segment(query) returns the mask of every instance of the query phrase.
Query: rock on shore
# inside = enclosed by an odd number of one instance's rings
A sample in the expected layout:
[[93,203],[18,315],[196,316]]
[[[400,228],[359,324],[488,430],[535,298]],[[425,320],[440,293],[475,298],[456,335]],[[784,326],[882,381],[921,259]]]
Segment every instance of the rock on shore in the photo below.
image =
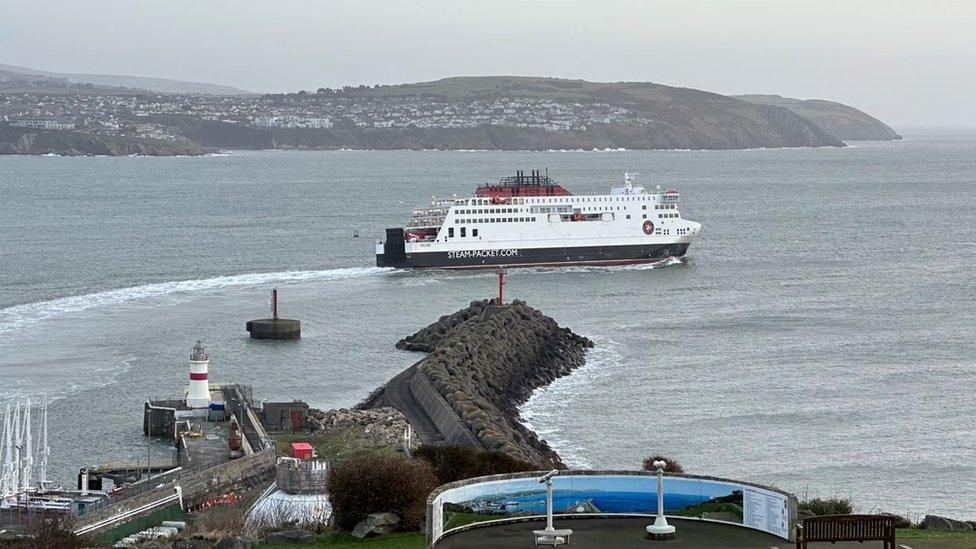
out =
[[398,446],[402,444],[404,434],[409,424],[403,414],[398,409],[387,407],[370,409],[337,409],[324,411],[316,409],[309,410],[309,423],[313,430],[311,434],[318,435],[332,433],[354,433],[356,437],[356,442],[366,448],[379,448],[387,446]]
[[419,365],[437,390],[486,448],[546,467],[563,465],[556,452],[521,423],[517,407],[531,396],[532,391],[570,373],[585,362],[586,348],[594,346],[590,340],[560,326],[552,319],[521,301],[499,308],[490,307],[490,301],[475,301],[467,308],[440,320],[398,343],[398,347],[425,351],[431,349],[431,355]]

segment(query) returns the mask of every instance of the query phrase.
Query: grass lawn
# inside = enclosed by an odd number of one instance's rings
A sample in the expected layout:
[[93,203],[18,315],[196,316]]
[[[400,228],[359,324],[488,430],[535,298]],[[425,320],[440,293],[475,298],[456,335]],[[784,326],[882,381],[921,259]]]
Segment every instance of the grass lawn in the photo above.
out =
[[947,532],[911,529],[899,529],[896,533],[896,543],[900,545],[904,544],[914,549],[976,549],[976,532]]
[[296,544],[262,545],[262,547],[286,548],[290,549],[322,547],[332,549],[423,549],[426,544],[425,534],[419,532],[415,533],[399,533],[382,536],[370,539],[358,539],[347,533],[329,533],[320,535],[315,543],[307,544]]
[[353,428],[339,431],[335,431],[310,435],[304,432],[292,433],[277,433],[273,435],[280,455],[290,455],[291,451],[290,444],[294,442],[308,442],[315,448],[317,455],[321,458],[345,458],[372,453],[396,453],[398,448],[394,445],[376,447],[364,436]]

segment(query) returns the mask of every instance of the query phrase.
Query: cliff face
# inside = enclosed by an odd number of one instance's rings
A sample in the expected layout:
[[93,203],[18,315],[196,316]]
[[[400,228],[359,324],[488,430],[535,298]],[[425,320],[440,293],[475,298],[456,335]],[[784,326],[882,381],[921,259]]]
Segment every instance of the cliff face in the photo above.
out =
[[514,457],[546,467],[562,465],[557,454],[533,432],[524,427],[520,421],[517,407],[531,396],[532,391],[570,373],[585,362],[585,350],[593,345],[591,341],[559,326],[555,321],[518,300],[502,308],[491,308],[488,301],[480,301],[455,314],[441,319],[436,323],[401,341],[397,347],[432,352],[419,366],[435,388],[486,449],[504,452]]
[[5,127],[0,129],[0,155],[33,155],[54,154],[70,156],[97,155],[115,156],[138,155],[155,156],[200,155],[215,151],[213,149],[186,141],[169,141],[108,136],[103,136],[76,131],[38,130]]
[[855,108],[836,102],[821,100],[801,100],[772,95],[755,95],[736,96],[737,98],[756,104],[781,107],[789,110],[802,117],[811,121],[824,130],[843,140],[897,140],[902,138],[893,129],[877,119]]

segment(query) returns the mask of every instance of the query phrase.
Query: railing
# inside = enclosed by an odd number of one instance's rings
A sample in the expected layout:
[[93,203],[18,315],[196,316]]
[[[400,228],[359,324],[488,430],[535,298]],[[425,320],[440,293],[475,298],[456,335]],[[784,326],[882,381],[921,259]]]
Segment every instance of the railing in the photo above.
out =
[[[97,530],[119,521],[107,519],[112,515],[127,517],[132,515],[119,510],[121,505],[136,504],[140,512],[171,502],[172,489],[182,488],[181,503],[183,497],[194,498],[225,485],[270,470],[274,467],[276,455],[276,442],[267,435],[251,407],[253,389],[246,385],[235,384],[221,387],[230,412],[236,415],[244,436],[255,452],[232,461],[228,456],[222,456],[202,463],[198,462],[193,463],[193,469],[176,468],[108,493],[109,499],[85,508],[79,528],[90,532],[92,521],[98,521]],[[145,504],[134,499],[155,491],[159,491],[159,497]]]

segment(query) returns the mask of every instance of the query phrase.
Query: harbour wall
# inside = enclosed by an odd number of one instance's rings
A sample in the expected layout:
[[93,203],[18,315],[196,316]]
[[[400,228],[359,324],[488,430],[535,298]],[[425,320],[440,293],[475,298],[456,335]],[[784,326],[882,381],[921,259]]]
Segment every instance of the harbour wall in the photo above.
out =
[[585,349],[592,346],[591,341],[559,326],[555,321],[520,301],[500,306],[488,300],[472,302],[469,307],[443,318],[397,343],[398,348],[429,353],[427,357],[397,376],[363,403],[361,407],[395,406],[403,412],[424,443],[442,443],[459,444],[483,450],[497,451],[542,467],[562,466],[559,456],[543,441],[521,423],[517,407],[529,397],[533,391],[568,373],[585,362]]

